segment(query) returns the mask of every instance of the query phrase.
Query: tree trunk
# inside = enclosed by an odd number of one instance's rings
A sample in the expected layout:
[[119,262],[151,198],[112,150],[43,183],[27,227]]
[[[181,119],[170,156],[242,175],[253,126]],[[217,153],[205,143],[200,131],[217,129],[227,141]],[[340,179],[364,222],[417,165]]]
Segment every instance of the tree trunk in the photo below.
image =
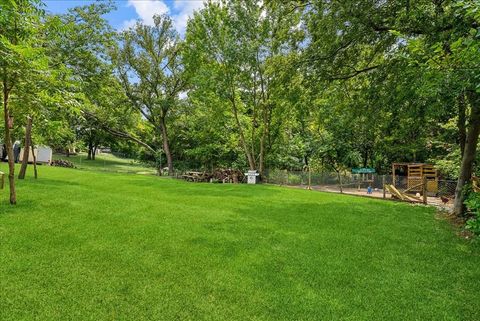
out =
[[97,145],[96,147],[94,144],[92,151],[92,160],[95,160],[96,158]]
[[264,121],[264,127],[260,141],[259,161],[259,169],[260,177],[262,177],[265,167],[265,141],[268,134],[268,125],[266,121]]
[[464,201],[465,197],[464,192],[464,186],[471,180],[477,145],[480,132],[480,107],[478,94],[471,92],[469,96],[470,99],[471,111],[466,139],[464,152],[462,156],[462,160],[459,175],[455,192],[454,213],[458,216],[462,215],[464,211]]
[[340,193],[343,193],[343,186],[342,184],[341,173],[339,169],[337,172],[338,181],[339,185]]
[[87,160],[92,160],[92,156],[93,144],[91,141],[89,141],[88,146],[88,151]]
[[31,142],[32,119],[32,118],[28,115],[27,120],[25,135],[24,146],[23,157],[21,166],[18,177],[20,179],[24,179],[25,177],[26,172],[28,164],[29,155]]
[[260,88],[262,105],[262,112],[263,128],[261,137],[260,141],[259,162],[259,169],[260,177],[261,179],[264,171],[265,161],[265,153],[266,155],[265,146],[265,142],[269,132],[269,127],[270,123],[269,120],[269,116],[270,106],[268,102],[268,95],[266,94],[265,81],[259,57],[259,53],[257,50],[256,57],[256,65],[258,69],[260,80]]
[[259,161],[259,173],[261,178],[262,176],[264,171],[265,153],[265,146],[264,148],[265,143],[265,139],[263,133],[260,142]]
[[249,151],[243,131],[238,117],[238,113],[235,101],[235,97],[232,89],[232,95],[231,99],[232,105],[232,109],[239,133],[241,143],[245,153],[248,160],[250,170],[255,170],[256,168],[255,161],[253,156]]
[[363,160],[363,167],[366,168],[368,163],[369,151],[368,147],[364,147]]
[[265,143],[267,138],[269,134],[270,127],[269,114],[269,107],[265,101],[264,100],[263,111],[263,129],[261,138],[260,143],[260,148],[259,167],[259,171],[261,175],[262,175],[265,169],[265,156],[266,152]]
[[458,128],[459,142],[461,154],[459,154],[463,156],[465,150],[466,134],[466,109],[465,94],[463,91],[458,97],[458,113],[459,113],[457,125]]
[[31,141],[31,149],[33,160],[34,176],[35,180],[36,179],[38,178],[37,165],[36,160],[36,156],[34,150],[34,144],[32,140]]
[[13,148],[10,134],[9,121],[9,115],[10,117],[8,106],[9,91],[8,91],[6,78],[3,82],[3,93],[4,125],[5,123],[4,136],[5,144],[7,151],[9,170],[9,176],[8,174],[9,179],[10,197],[10,204],[16,204],[16,194],[15,185],[14,168],[15,170]]
[[173,162],[171,153],[169,145],[168,134],[165,121],[165,117],[161,117],[160,122],[160,128],[162,137],[163,147],[164,152],[166,156],[169,176],[171,176],[174,174],[173,169]]

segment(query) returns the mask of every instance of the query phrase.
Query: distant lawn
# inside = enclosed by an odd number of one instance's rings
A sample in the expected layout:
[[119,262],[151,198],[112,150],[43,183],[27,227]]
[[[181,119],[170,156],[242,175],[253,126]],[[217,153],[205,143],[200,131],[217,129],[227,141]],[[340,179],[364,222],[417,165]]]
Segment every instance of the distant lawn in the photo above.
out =
[[151,174],[155,174],[156,170],[153,168],[140,163],[134,159],[122,158],[108,153],[104,153],[97,155],[95,160],[87,160],[87,153],[80,153],[76,155],[68,157],[63,154],[54,154],[52,159],[61,159],[73,162],[78,169],[82,169],[100,171],[104,171],[124,173]]
[[41,166],[39,180],[30,178],[18,183],[19,204],[14,208],[7,205],[7,191],[0,190],[0,320],[480,320],[480,251],[479,246],[457,237],[449,224],[436,218],[433,209],[387,201],[269,186],[198,184],[150,176],[96,172]]

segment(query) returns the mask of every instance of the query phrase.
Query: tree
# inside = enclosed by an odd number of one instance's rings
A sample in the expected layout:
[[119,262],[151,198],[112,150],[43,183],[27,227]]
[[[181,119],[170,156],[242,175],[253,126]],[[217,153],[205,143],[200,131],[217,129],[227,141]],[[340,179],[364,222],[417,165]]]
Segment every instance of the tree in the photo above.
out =
[[173,158],[170,143],[168,124],[169,117],[177,105],[180,93],[186,89],[187,81],[181,60],[182,50],[182,43],[178,35],[174,30],[172,20],[166,15],[156,15],[154,19],[154,25],[150,26],[137,22],[133,28],[122,33],[120,45],[114,53],[116,68],[124,90],[132,107],[146,119],[152,127],[156,136],[161,139],[163,151],[166,157],[169,174],[173,175]]
[[102,111],[110,99],[104,95],[105,88],[111,84],[113,69],[108,52],[115,42],[115,32],[103,16],[116,8],[109,2],[101,2],[73,8],[66,14],[50,18],[59,20],[63,26],[51,35],[51,48],[56,50],[50,52],[53,60],[60,65],[65,65],[69,72],[65,78],[71,84],[69,90],[74,96],[78,105],[73,107],[78,111],[67,117],[71,127],[77,135],[76,139],[84,141],[88,151],[88,159],[94,160],[97,147],[105,140],[106,134],[92,117],[83,117],[87,114],[94,114]]
[[31,80],[31,76],[44,67],[42,49],[39,43],[36,42],[35,35],[38,29],[42,12],[38,7],[40,3],[34,0],[24,0],[20,1],[5,1],[0,4],[0,33],[2,36],[0,39],[0,76],[2,83],[2,95],[4,123],[4,143],[6,146],[8,156],[9,170],[10,204],[16,204],[15,178],[14,175],[14,160],[11,136],[11,130],[13,127],[13,122],[11,100],[18,92],[23,87],[35,86],[35,82]]
[[[478,40],[478,26],[480,22],[480,4],[476,1],[465,1],[428,3],[418,8],[423,21],[412,21],[410,25],[405,28],[397,28],[396,34],[401,35],[408,40],[408,48],[411,61],[418,66],[424,66],[428,73],[434,73],[436,78],[432,84],[431,88],[441,92],[447,90],[454,94],[455,98],[445,101],[455,107],[455,99],[458,107],[457,111],[458,142],[461,153],[460,169],[455,194],[454,211],[456,215],[462,215],[464,208],[464,186],[471,181],[480,130],[480,88],[478,84],[480,60],[478,54],[480,48]],[[467,119],[467,106],[470,111]],[[379,29],[378,24],[375,28]]]
[[28,163],[30,148],[32,145],[31,133],[32,129],[32,117],[28,116],[30,117],[27,117],[27,122],[26,126],[24,143],[23,147],[24,149],[21,167],[19,173],[18,178],[20,179],[24,179],[26,174],[26,171]]
[[187,27],[187,38],[189,69],[195,70],[193,92],[196,97],[209,97],[213,94],[222,101],[221,108],[229,107],[229,113],[240,144],[250,169],[256,169],[263,173],[268,152],[267,140],[272,137],[271,127],[274,122],[275,109],[279,108],[278,86],[285,86],[275,81],[280,71],[279,67],[283,57],[288,55],[292,51],[290,43],[295,41],[297,31],[294,27],[298,21],[298,15],[290,14],[288,19],[283,19],[289,8],[273,3],[259,3],[255,1],[233,2],[224,1],[219,3],[208,2],[205,8],[196,14]]
[[[420,107],[416,112],[417,120],[411,125],[407,125],[404,129],[412,128],[422,122],[431,123],[435,119],[437,125],[450,121],[452,114],[457,118],[459,148],[463,152],[455,199],[455,213],[461,215],[463,204],[463,187],[471,178],[480,124],[478,108],[478,45],[479,5],[477,1],[466,0],[453,2],[448,1],[386,2],[356,1],[312,1],[307,3],[304,17],[308,30],[308,46],[305,52],[306,74],[313,79],[326,81],[347,80],[362,76],[375,80],[375,76],[386,71],[389,78],[395,77],[395,72],[405,76],[416,68],[423,70],[416,73],[416,79],[402,88],[400,106],[413,106]],[[441,105],[441,109],[447,117],[426,113],[427,108],[420,104],[433,101],[433,106]],[[426,144],[420,144],[409,148],[415,159],[418,152],[424,153],[428,151]],[[419,136],[426,139],[434,130],[429,125],[419,129],[425,133]],[[406,62],[404,69],[391,69],[400,60]],[[395,101],[395,95],[387,93],[384,97],[391,102]],[[403,115],[391,109],[399,121],[404,120]],[[458,105],[458,110],[452,110],[451,106]],[[466,124],[468,110],[470,110],[468,122]]]

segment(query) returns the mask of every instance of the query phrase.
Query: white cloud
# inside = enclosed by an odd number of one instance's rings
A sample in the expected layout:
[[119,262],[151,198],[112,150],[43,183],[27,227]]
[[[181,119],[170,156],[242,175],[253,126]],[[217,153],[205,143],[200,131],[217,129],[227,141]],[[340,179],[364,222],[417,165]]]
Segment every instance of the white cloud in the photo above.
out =
[[150,25],[154,25],[153,19],[153,15],[169,14],[169,10],[168,6],[162,1],[158,0],[128,0],[127,6],[133,6],[136,12],[139,17],[145,24]]
[[188,0],[190,1],[182,0],[175,0],[173,5],[177,12],[177,14],[173,15],[172,18],[174,22],[175,27],[179,33],[183,34],[185,31],[189,17],[193,16],[194,11],[202,9],[204,6],[204,0]]
[[134,26],[137,21],[137,19],[131,19],[123,21],[122,26],[121,25],[120,30],[127,30]]
[[[204,7],[204,0],[176,0],[170,4],[171,8],[169,8],[163,0],[128,0],[127,6],[130,6],[134,8],[141,21],[148,25],[153,25],[153,16],[156,14],[169,14],[173,21],[175,28],[182,36],[185,32],[188,20],[193,14],[193,12]],[[131,19],[123,22],[122,29],[127,29],[135,24],[135,19]]]

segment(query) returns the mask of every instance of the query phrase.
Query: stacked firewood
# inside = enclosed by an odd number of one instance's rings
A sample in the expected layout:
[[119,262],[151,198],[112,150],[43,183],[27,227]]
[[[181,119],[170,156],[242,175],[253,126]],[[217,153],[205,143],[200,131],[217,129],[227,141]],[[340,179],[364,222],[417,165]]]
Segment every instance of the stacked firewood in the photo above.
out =
[[190,171],[186,171],[181,177],[187,181],[196,182],[209,182],[211,179],[211,174],[206,172],[200,172]]
[[244,178],[244,174],[242,171],[234,169],[216,169],[213,173],[188,171],[183,173],[181,176],[184,180],[194,182],[206,182],[227,183],[239,183],[243,182]]
[[67,160],[57,159],[59,160],[55,160],[50,163],[51,166],[61,167],[70,168],[75,168],[75,165],[71,162]]
[[242,182],[244,178],[244,174],[242,171],[234,169],[218,169],[213,172],[212,177],[214,179],[218,181],[218,182],[227,183],[240,183]]

